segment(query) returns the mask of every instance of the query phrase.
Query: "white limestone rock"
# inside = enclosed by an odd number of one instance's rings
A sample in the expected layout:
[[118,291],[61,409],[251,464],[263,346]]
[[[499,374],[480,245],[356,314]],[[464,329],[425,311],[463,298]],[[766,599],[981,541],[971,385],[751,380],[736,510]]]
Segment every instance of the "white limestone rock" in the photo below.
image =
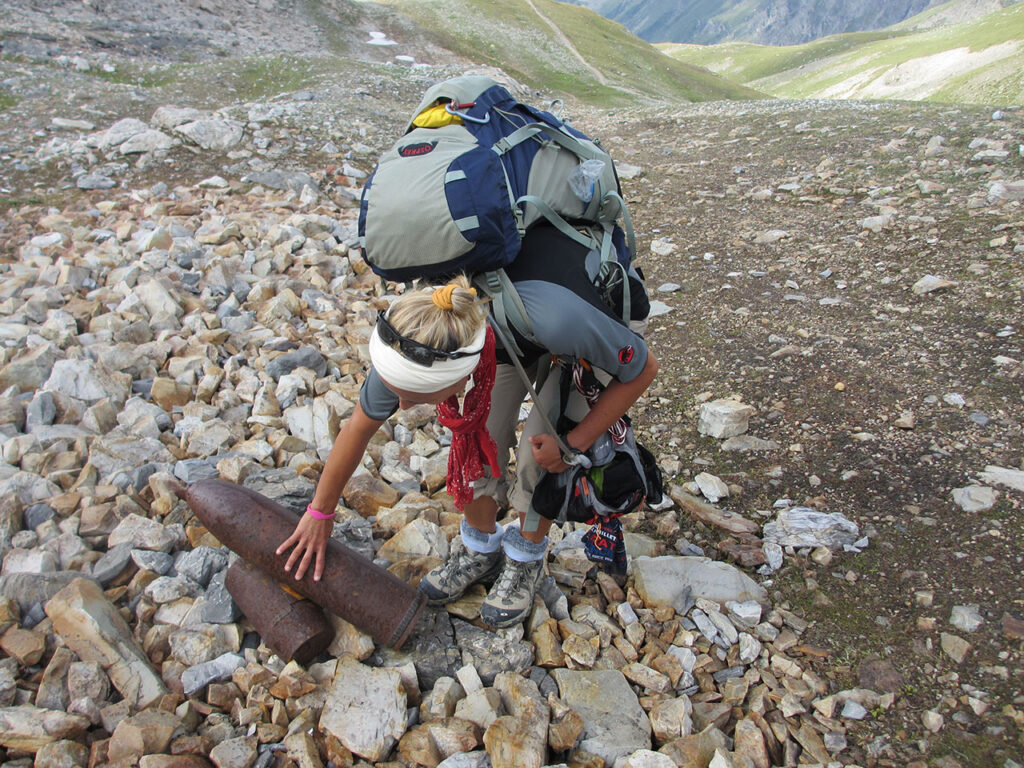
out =
[[105,131],[90,136],[87,140],[90,146],[105,150],[119,146],[132,137],[146,132],[150,129],[148,125],[142,121],[134,118],[124,118],[114,123]]
[[725,605],[729,617],[737,627],[742,628],[751,629],[757,625],[761,620],[762,610],[761,605],[755,601],[747,601],[743,602],[729,601]]
[[665,239],[658,238],[652,241],[650,247],[653,254],[660,256],[668,256],[674,253],[677,249],[677,245]]
[[1024,180],[1011,182],[1001,181],[997,181],[990,184],[987,195],[988,203],[995,205],[1001,205],[1008,202],[1019,201],[1024,201]]
[[808,507],[797,506],[779,511],[775,519],[764,526],[762,531],[763,539],[785,547],[827,547],[832,550],[840,550],[847,546],[852,546],[861,538],[858,526],[840,513],[823,513]]
[[142,302],[151,317],[155,317],[159,315],[168,315],[180,318],[184,313],[184,309],[167,286],[160,279],[152,279],[137,286],[134,293]]
[[127,542],[134,548],[168,553],[172,550],[178,538],[174,530],[156,521],[133,513],[124,518],[115,528],[108,537],[108,548],[112,548]]
[[[20,471],[13,471],[0,482],[0,498],[16,498],[23,506],[27,507],[40,502],[44,502],[61,493],[58,486],[42,477],[30,472]],[[0,465],[1,470],[4,465]]]
[[757,410],[752,406],[730,399],[718,399],[702,404],[698,418],[698,430],[700,434],[722,439],[738,436],[746,432],[749,426],[749,419]]
[[51,553],[40,549],[25,549],[16,547],[12,549],[3,557],[2,574],[25,573],[37,574],[57,571],[59,564],[56,557]]
[[406,710],[406,697],[399,673],[394,670],[367,667],[352,659],[347,658],[340,661],[319,721],[319,727],[334,735],[352,752],[370,762],[382,761],[405,732],[407,723]]
[[208,116],[208,113],[198,109],[188,108],[180,108],[172,106],[162,106],[157,108],[150,119],[150,124],[158,128],[171,130],[185,123],[196,121]]
[[747,633],[739,633],[740,660],[745,664],[751,664],[762,654],[762,645],[759,640]]
[[120,144],[119,150],[122,155],[141,154],[150,152],[170,149],[174,144],[174,139],[161,131],[151,129],[135,135]]
[[28,705],[8,707],[0,708],[0,745],[9,749],[37,752],[45,745],[64,739],[82,740],[91,722],[85,717]]
[[936,733],[942,729],[944,722],[944,716],[935,710],[929,710],[922,713],[922,723],[927,730],[933,733]]
[[768,595],[766,590],[732,565],[702,557],[663,556],[659,557],[636,557],[632,562],[635,588],[648,607],[661,605],[670,606],[677,610],[685,606],[684,590],[690,588],[693,598],[703,598],[723,604],[728,601],[744,602],[752,600],[768,606]]
[[954,489],[952,495],[954,503],[966,512],[978,512],[990,509],[995,505],[999,495],[995,489],[985,486],[972,485],[966,487]]
[[466,752],[453,755],[440,762],[436,768],[491,768],[491,762],[489,756],[486,751],[476,751],[472,752]]
[[988,483],[1004,485],[1013,489],[1020,491],[1024,491],[1024,470],[1018,470],[989,465],[981,475],[982,480]]
[[377,556],[394,563],[412,557],[428,556],[437,557],[443,560],[447,558],[449,550],[448,540],[438,525],[428,520],[417,518],[405,526],[379,548]]
[[227,739],[218,743],[210,752],[210,759],[217,768],[250,768],[255,763],[258,756],[256,737],[241,737]]
[[956,628],[968,633],[976,631],[984,622],[984,618],[981,616],[978,605],[955,605],[952,609],[950,619],[950,624]]
[[130,375],[110,370],[101,363],[86,359],[77,360],[66,359],[55,361],[51,375],[43,385],[43,389],[59,393],[92,404],[104,399],[109,398],[120,406],[124,404],[130,395],[131,379]]
[[494,689],[499,693],[503,707],[510,714],[497,718],[487,729],[482,739],[495,768],[541,768],[546,762],[550,713],[548,704],[535,682],[516,672],[502,672],[495,677]]
[[667,755],[647,749],[643,749],[635,752],[627,757],[621,764],[621,768],[675,768],[676,762]]
[[107,482],[121,473],[127,473],[146,463],[173,464],[176,459],[159,439],[135,436],[119,428],[114,432],[93,441],[90,447],[89,462],[99,471],[102,481]]
[[657,742],[662,744],[691,735],[693,729],[692,716],[693,708],[689,697],[684,695],[677,698],[671,698],[659,702],[649,711],[649,717],[653,733]]
[[107,598],[95,582],[85,579],[76,579],[45,604],[45,611],[53,623],[54,630],[64,642],[82,661],[98,663],[103,667],[113,684],[133,710],[143,709],[154,703],[168,692],[163,681],[151,665],[148,658],[133,638],[131,631],[118,610]]
[[700,491],[707,500],[712,503],[716,503],[720,500],[729,496],[729,489],[727,484],[718,477],[706,472],[702,472],[697,474],[694,480]]
[[559,697],[569,707],[581,715],[586,724],[582,735],[581,748],[604,759],[608,765],[641,749],[651,749],[651,723],[624,675],[616,670],[576,671],[565,669],[554,669],[551,673],[559,687]]
[[954,288],[958,286],[957,282],[952,281],[933,275],[925,275],[913,284],[911,288],[912,292],[916,295],[923,295],[934,292]]
[[210,150],[223,151],[230,149],[240,143],[244,134],[242,125],[233,121],[229,121],[218,118],[202,118],[197,120],[175,126],[173,130],[204,149]]
[[496,720],[505,714],[500,695],[494,688],[481,688],[471,692],[463,699],[457,702],[455,710],[455,717],[470,721],[485,730]]

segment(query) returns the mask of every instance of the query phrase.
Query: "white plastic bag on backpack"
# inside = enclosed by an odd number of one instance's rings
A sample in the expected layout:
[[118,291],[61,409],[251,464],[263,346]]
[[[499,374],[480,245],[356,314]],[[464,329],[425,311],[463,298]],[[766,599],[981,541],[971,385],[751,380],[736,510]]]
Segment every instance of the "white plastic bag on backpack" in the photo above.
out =
[[606,164],[600,159],[588,159],[579,164],[568,178],[568,182],[573,192],[582,202],[589,203],[593,198],[595,183],[600,178]]

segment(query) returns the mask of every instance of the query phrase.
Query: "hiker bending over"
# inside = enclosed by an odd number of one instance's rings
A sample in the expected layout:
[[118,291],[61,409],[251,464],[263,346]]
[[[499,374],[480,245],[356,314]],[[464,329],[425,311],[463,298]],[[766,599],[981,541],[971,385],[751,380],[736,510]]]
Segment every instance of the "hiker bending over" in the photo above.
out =
[[[433,606],[455,601],[474,583],[496,579],[481,609],[481,620],[497,629],[526,619],[543,574],[550,522],[531,508],[532,493],[545,472],[560,473],[568,469],[555,438],[547,432],[539,412],[560,396],[557,371],[547,376],[517,448],[515,481],[508,477],[509,454],[527,388],[487,321],[490,309],[463,277],[447,285],[404,294],[379,316],[368,345],[372,366],[361,390],[359,403],[340,431],[330,453],[309,509],[277,553],[291,549],[285,568],[301,579],[312,566],[313,580],[320,580],[335,507],[374,433],[397,410],[420,404],[437,405],[440,422],[453,430],[447,489],[464,515],[458,540],[454,541],[448,561],[425,576],[418,586]],[[523,303],[532,328],[531,338],[512,328],[523,368],[531,374],[554,355],[561,365],[584,359],[591,368],[606,373],[607,385],[591,405],[574,391],[562,408],[575,426],[562,436],[571,449],[583,453],[626,412],[656,376],[657,362],[641,336],[625,325],[592,282],[601,258],[548,225],[537,225],[525,234],[520,255],[506,270]],[[631,269],[629,279],[631,319],[644,322],[650,309],[643,285]],[[519,524],[499,525],[498,514],[509,507],[518,514]],[[459,406],[459,398],[472,378],[472,385]]]

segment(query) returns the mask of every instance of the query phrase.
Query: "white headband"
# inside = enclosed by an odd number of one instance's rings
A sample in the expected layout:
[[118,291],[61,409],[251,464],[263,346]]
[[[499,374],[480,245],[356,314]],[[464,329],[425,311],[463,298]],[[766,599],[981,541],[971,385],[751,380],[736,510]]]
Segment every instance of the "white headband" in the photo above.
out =
[[372,364],[385,382],[403,390],[420,394],[438,392],[447,388],[474,371],[479,361],[486,337],[487,324],[484,324],[479,332],[470,344],[455,351],[458,352],[474,352],[474,354],[454,359],[435,360],[432,366],[423,366],[405,357],[396,349],[384,343],[375,327],[369,340],[369,351]]

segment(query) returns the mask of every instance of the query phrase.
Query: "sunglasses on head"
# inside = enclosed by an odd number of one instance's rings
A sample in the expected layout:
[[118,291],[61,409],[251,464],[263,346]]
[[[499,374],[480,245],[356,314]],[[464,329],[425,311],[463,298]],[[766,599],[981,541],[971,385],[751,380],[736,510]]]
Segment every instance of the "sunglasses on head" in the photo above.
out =
[[387,345],[397,350],[405,358],[422,366],[431,367],[436,360],[454,360],[479,354],[481,350],[469,351],[449,351],[439,350],[407,338],[396,331],[386,318],[386,310],[379,310],[376,327],[381,340]]

